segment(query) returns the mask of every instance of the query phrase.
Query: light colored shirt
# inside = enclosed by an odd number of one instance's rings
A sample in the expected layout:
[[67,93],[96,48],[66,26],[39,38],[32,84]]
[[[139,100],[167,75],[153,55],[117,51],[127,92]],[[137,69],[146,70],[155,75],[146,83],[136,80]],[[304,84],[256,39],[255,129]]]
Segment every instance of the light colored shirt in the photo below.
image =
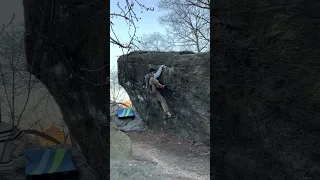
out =
[[157,71],[153,76],[156,80],[161,74],[162,70],[162,69],[164,66],[165,65],[161,65]]

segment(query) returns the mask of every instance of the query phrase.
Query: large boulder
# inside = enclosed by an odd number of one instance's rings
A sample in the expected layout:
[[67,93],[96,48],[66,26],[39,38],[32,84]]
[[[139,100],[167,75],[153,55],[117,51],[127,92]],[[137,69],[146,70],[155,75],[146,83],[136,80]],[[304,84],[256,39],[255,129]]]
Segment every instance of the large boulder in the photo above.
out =
[[[186,52],[154,52],[136,51],[129,54],[121,56],[118,60],[118,76],[120,85],[124,87],[137,111],[146,123],[148,127],[155,130],[159,130],[164,132],[177,134],[194,140],[200,142],[204,142],[209,144],[210,124],[210,71],[209,67],[210,63],[210,53],[199,53],[195,54]],[[176,118],[165,121],[165,114],[162,109],[161,105],[150,96],[144,87],[144,77],[149,71],[150,67],[158,68],[161,65],[165,65],[159,80],[166,85],[169,89],[162,90],[161,93],[167,101],[169,108],[176,116]]]
[[214,103],[212,109],[212,145],[213,149],[212,160],[213,173],[216,179],[319,179],[320,162],[319,129],[320,121],[319,116],[320,99],[319,93],[320,61],[319,26],[320,22],[319,13],[320,9],[319,2],[303,0],[293,1],[266,1],[246,0],[234,1],[216,0],[212,6],[213,33],[212,62],[212,99]]

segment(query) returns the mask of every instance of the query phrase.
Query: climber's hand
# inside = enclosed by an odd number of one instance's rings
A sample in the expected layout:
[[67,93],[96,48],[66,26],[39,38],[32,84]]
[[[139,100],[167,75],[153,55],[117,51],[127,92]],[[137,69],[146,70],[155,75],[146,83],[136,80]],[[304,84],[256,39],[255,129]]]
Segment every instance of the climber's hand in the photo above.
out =
[[164,89],[165,87],[165,85],[162,85],[161,88]]

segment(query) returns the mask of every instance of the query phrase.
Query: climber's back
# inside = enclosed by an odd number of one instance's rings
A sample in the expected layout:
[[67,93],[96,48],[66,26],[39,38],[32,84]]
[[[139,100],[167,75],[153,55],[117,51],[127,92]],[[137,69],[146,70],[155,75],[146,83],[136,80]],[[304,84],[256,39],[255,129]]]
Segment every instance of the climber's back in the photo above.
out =
[[152,91],[153,88],[151,88],[155,85],[150,81],[152,81],[151,78],[155,78],[156,79],[160,76],[162,69],[164,65],[162,65],[158,70],[158,72],[156,69],[152,68],[149,69],[149,73],[145,75],[145,87],[150,91]]
[[157,72],[154,68],[150,68],[149,70],[149,74],[145,75],[145,81],[146,87],[150,93],[150,94],[156,98],[156,100],[160,102],[164,111],[167,115],[167,118],[174,118],[175,116],[171,114],[171,113],[169,110],[168,105],[166,101],[162,95],[158,92],[157,87],[157,86],[163,89],[166,86],[162,84],[161,85],[157,79],[160,75],[164,66],[165,65],[161,65]]

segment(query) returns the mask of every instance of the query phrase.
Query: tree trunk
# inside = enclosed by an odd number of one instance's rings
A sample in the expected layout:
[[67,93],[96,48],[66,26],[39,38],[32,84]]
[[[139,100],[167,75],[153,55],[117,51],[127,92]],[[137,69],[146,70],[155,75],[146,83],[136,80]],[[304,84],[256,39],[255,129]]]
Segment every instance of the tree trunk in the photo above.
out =
[[27,63],[29,72],[36,76],[47,88],[59,106],[65,122],[69,129],[72,136],[76,140],[91,166],[95,169],[99,179],[105,179],[109,177],[109,116],[106,115],[105,103],[108,102],[107,88],[106,87],[108,55],[107,51],[109,42],[107,41],[109,24],[108,23],[109,18],[107,8],[109,2],[105,1],[81,0],[69,0],[37,1],[23,0],[24,10],[26,34],[25,40],[26,46]]

